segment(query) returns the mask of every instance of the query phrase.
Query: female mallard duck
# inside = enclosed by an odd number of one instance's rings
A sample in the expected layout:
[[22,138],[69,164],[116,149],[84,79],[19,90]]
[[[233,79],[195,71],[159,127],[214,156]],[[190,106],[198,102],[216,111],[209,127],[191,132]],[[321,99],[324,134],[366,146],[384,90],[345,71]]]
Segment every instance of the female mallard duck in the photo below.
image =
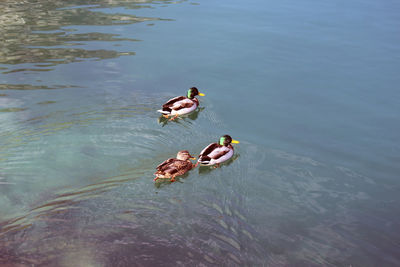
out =
[[170,179],[171,182],[174,182],[176,176],[180,176],[184,174],[190,170],[195,166],[191,163],[189,159],[197,159],[193,157],[192,157],[187,150],[182,150],[184,151],[179,151],[176,158],[171,158],[164,161],[164,162],[157,166],[157,171],[153,174],[156,176],[153,181],[155,181],[161,178],[165,178]]
[[196,87],[193,87],[188,90],[186,98],[185,96],[181,96],[173,98],[169,100],[164,104],[163,103],[162,109],[156,111],[162,113],[165,118],[169,118],[169,116],[175,116],[169,120],[173,120],[179,116],[177,115],[181,115],[189,113],[193,111],[198,107],[199,103],[198,99],[195,98],[196,95],[204,96],[204,94],[200,93]]
[[226,161],[232,157],[234,153],[234,149],[231,143],[235,143],[236,144],[240,142],[232,139],[230,135],[225,135],[220,138],[219,143],[212,143],[202,150],[199,156],[198,161],[195,166],[199,164],[208,166],[216,164],[216,167],[219,167],[219,164]]

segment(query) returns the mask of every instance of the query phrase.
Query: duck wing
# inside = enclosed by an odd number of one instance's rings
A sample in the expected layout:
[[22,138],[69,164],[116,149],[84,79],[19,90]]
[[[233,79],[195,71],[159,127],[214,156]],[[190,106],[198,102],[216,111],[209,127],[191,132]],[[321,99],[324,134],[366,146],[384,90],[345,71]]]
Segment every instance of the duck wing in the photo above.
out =
[[175,161],[171,169],[171,174],[176,174],[176,176],[179,176],[184,174],[191,169],[192,169],[193,165],[190,161],[186,161],[178,160],[176,161]]
[[215,149],[220,146],[216,143],[212,143],[210,144],[205,148],[202,150],[199,156],[199,157],[203,156],[207,156],[209,154]]
[[190,108],[191,107],[196,103],[190,99],[186,98],[175,102],[174,103],[170,108],[174,110],[178,110],[186,108]]
[[199,162],[208,164],[212,159],[217,160],[221,158],[225,155],[231,151],[231,149],[230,147],[222,146],[216,143],[212,143],[204,149],[203,150],[200,154],[199,157]]
[[185,99],[187,99],[187,97],[183,96],[180,96],[173,98],[169,100],[164,104],[163,105],[162,107],[165,108],[171,108],[176,102],[181,101]]
[[207,146],[207,147],[202,150],[198,158],[198,162],[203,163],[209,163],[211,159],[212,158],[208,156],[211,152],[219,147],[220,146],[216,143],[212,143]]
[[169,169],[169,165],[170,165],[176,160],[178,159],[171,158],[169,159],[168,159],[163,162],[156,167],[157,171],[163,171],[167,169],[168,167]]
[[209,152],[208,157],[213,158],[211,159],[217,160],[219,159],[231,151],[232,150],[228,147],[224,146],[219,146],[210,153]]
[[160,164],[158,168],[157,166],[157,172],[154,174],[162,174],[164,175],[168,174],[172,176],[179,176],[185,173],[190,170],[193,166],[191,162],[187,161],[184,161],[176,159],[170,159]]

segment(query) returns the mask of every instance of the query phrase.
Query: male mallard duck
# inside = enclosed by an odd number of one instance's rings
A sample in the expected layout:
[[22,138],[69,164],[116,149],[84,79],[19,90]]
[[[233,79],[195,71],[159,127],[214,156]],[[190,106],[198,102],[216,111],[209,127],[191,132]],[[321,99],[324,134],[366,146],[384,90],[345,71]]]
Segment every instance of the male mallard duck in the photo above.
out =
[[219,164],[226,161],[232,157],[234,153],[234,149],[231,143],[235,143],[236,144],[240,142],[232,139],[230,135],[225,135],[220,138],[219,143],[212,143],[202,150],[199,156],[198,161],[195,166],[199,164],[208,166],[216,164],[216,167],[219,167]]
[[157,166],[157,171],[153,174],[156,176],[153,181],[155,181],[161,178],[166,178],[170,179],[171,182],[174,182],[176,176],[180,176],[184,174],[190,170],[195,166],[191,163],[189,159],[197,159],[193,157],[192,157],[187,150],[182,150],[184,151],[179,151],[176,158],[171,158],[164,161],[164,162]]
[[196,95],[204,96],[204,94],[200,93],[196,87],[193,87],[188,90],[186,98],[185,96],[181,96],[173,98],[169,100],[164,104],[163,103],[162,109],[156,111],[162,113],[165,118],[169,118],[170,115],[173,116],[170,120],[173,120],[179,116],[177,115],[181,115],[189,113],[193,111],[198,107],[199,103],[198,99],[195,98]]

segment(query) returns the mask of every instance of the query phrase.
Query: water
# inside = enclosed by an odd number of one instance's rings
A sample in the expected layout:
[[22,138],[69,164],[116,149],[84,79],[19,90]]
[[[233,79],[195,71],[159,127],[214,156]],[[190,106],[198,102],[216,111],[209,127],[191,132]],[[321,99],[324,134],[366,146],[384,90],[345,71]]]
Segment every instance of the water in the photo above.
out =
[[[13,266],[343,266],[398,266],[400,239],[399,181],[400,137],[398,71],[400,67],[400,5],[395,1],[250,1],[98,1],[1,1],[0,6],[1,38],[0,65],[0,265]],[[155,186],[152,180],[155,166],[181,149],[188,149],[193,155],[223,134],[229,134],[240,141],[234,159],[219,169],[195,169],[175,183]],[[190,86],[196,86],[207,95],[200,98],[201,108],[189,117],[173,122],[160,121],[155,111],[167,98],[184,94]]]

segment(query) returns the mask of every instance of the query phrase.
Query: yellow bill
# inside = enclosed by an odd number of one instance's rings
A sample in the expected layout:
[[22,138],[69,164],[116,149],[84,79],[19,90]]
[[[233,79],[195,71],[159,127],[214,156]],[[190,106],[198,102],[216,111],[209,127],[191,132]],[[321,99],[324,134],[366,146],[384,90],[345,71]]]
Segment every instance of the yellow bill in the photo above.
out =
[[199,96],[205,96],[205,94],[201,93],[199,93]]
[[234,140],[233,138],[232,143],[237,144],[241,143],[237,140]]
[[193,160],[196,160],[196,157],[192,157],[189,159]]

